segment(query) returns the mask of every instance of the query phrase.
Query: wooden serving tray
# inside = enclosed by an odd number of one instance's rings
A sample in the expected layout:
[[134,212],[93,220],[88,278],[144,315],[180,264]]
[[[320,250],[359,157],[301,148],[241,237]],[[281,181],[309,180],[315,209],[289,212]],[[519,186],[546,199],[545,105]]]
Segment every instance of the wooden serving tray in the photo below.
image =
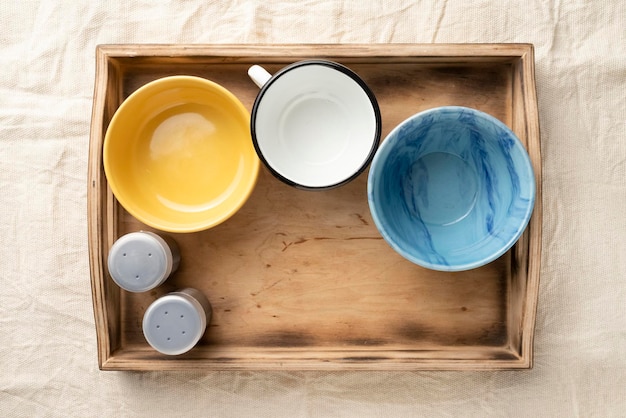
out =
[[[110,370],[158,370],[171,369],[240,370],[244,369],[405,370],[430,369],[466,370],[487,369],[522,369],[532,367],[533,339],[541,257],[541,159],[532,44],[442,45],[377,45],[167,46],[151,45],[98,46],[97,66],[90,143],[88,210],[91,277],[100,369]],[[106,268],[107,253],[118,236],[138,229],[149,230],[120,207],[108,187],[102,164],[103,138],[112,115],[125,98],[144,83],[167,75],[184,74],[203,76],[227,87],[250,109],[258,90],[247,75],[248,66],[259,63],[272,72],[294,61],[319,57],[343,63],[359,74],[376,94],[382,113],[383,137],[402,120],[421,110],[444,105],[462,105],[488,112],[510,126],[529,150],[538,185],[535,209],[528,228],[516,245],[501,258],[481,268],[465,272],[447,273],[423,269],[399,257],[381,238],[371,218],[366,197],[367,172],[345,187],[323,192],[300,191],[282,184],[262,168],[256,189],[247,203],[233,218],[215,228],[199,233],[172,235],[181,247],[182,261],[179,271],[158,290],[135,295],[121,290],[112,281]],[[182,356],[163,356],[148,346],[141,331],[142,316],[149,303],[168,290],[190,286],[201,290],[213,305],[213,318],[200,344]]]

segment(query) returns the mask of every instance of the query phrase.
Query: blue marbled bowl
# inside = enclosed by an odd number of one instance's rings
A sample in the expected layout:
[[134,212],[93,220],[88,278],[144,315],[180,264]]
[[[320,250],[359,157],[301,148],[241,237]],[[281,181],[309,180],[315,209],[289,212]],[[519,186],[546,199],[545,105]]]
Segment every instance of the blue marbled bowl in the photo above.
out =
[[476,268],[491,262],[506,252],[519,238],[529,221],[535,201],[535,179],[529,156],[520,141],[508,127],[494,117],[474,109],[453,106],[436,108],[416,114],[398,125],[383,141],[372,162],[368,179],[368,201],[374,221],[381,234],[391,247],[408,260],[427,268],[444,271],[458,271]]

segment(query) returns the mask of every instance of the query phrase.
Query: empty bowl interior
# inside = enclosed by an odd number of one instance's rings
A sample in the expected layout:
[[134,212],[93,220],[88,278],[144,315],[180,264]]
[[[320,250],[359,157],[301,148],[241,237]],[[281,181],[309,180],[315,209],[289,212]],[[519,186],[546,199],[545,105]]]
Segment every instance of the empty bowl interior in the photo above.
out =
[[406,258],[423,266],[439,270],[465,270],[483,265],[500,256],[516,242],[528,223],[534,203],[535,189],[533,170],[527,153],[520,141],[503,123],[488,115],[473,109],[457,107],[446,107],[423,112],[408,119],[391,132],[381,145],[372,163],[368,180],[368,199],[374,220],[382,235],[393,248]]
[[362,85],[346,72],[333,66],[309,63],[295,66],[275,76],[261,93],[255,105],[253,135],[261,157],[274,172],[289,182],[306,187],[326,187],[343,182],[359,172],[369,163],[379,139],[378,108],[373,99],[367,94]]
[[242,104],[229,92],[220,86],[207,80],[194,77],[176,76],[157,80],[142,87],[125,100],[113,117],[105,136],[103,160],[106,175],[113,192],[123,207],[139,220],[158,229],[175,232],[186,232],[204,229],[216,225],[231,216],[245,201],[253,189],[258,174],[259,162],[251,142],[249,130],[249,114]]

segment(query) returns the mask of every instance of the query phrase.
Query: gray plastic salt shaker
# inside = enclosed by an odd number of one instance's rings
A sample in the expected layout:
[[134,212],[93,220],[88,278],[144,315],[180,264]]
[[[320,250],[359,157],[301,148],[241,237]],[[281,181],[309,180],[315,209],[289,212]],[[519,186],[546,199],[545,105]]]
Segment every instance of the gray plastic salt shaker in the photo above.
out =
[[140,231],[126,234],[119,238],[112,246],[108,258],[108,269],[113,280],[122,288],[131,292],[142,292],[150,290],[162,284],[178,268],[180,261],[180,254],[178,246],[172,238],[147,231]]
[[210,303],[200,291],[192,288],[187,288],[167,294],[154,301],[145,312],[142,323],[143,333],[148,343],[156,350],[167,355],[179,355],[191,350],[199,341],[203,335],[210,320],[212,311]]

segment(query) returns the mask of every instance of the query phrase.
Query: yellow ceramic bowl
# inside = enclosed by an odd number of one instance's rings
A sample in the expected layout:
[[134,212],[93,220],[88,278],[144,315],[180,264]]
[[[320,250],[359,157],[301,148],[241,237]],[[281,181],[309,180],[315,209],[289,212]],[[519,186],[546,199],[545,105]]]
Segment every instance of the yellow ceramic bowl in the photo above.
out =
[[253,190],[258,174],[260,164],[251,140],[249,128],[250,114],[234,95],[219,85],[203,78],[187,76],[173,76],[156,80],[141,87],[127,98],[113,116],[104,140],[103,160],[106,177],[116,198],[129,213],[145,224],[164,231],[175,232],[192,232],[210,228],[228,219],[243,205]]

